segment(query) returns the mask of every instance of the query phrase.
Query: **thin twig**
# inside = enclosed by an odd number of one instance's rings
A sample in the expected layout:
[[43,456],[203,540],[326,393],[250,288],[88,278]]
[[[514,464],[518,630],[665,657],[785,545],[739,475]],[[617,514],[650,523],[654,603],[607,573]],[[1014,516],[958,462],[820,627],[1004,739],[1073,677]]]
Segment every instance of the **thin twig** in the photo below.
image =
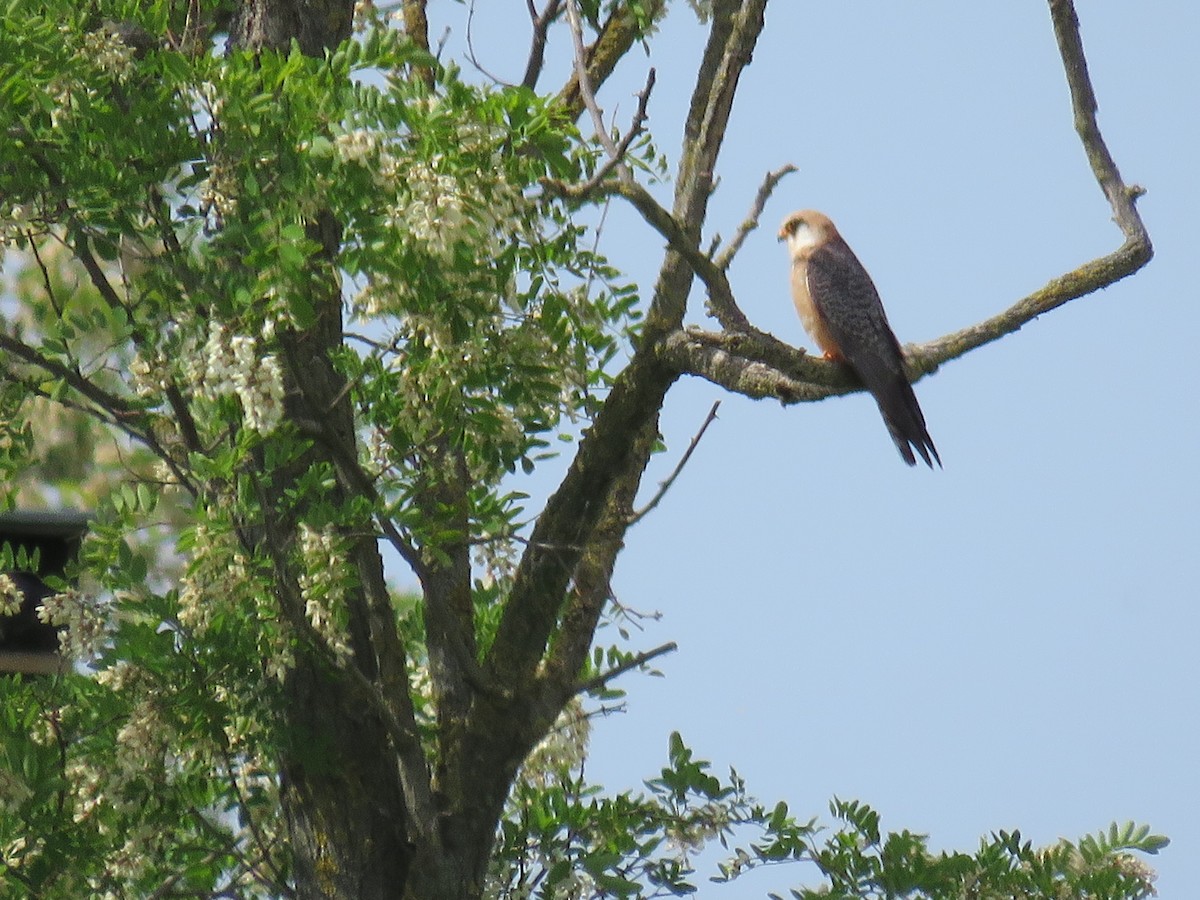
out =
[[741,223],[729,245],[713,261],[721,271],[727,271],[729,267],[748,235],[758,227],[760,217],[770,196],[780,181],[789,174],[798,171],[794,165],[788,164],[776,170],[768,173],[758,191],[753,205],[745,220]]
[[471,0],[469,5],[466,29],[467,59],[471,62],[475,69],[488,78],[495,84],[507,87],[513,87],[510,83],[504,81],[490,71],[479,62],[474,48],[473,37],[473,23],[475,12],[475,1]]
[[586,52],[583,41],[582,27],[577,0],[566,0],[566,10],[574,47],[574,65],[582,101],[592,118],[597,137],[612,160],[619,157],[617,146],[608,132],[603,119],[603,113],[597,103],[587,69]]
[[44,286],[50,303],[59,319],[63,318],[63,308],[56,295],[48,268],[39,251],[37,243],[30,232],[27,236],[30,250],[41,272]]
[[587,693],[603,687],[611,680],[625,673],[641,666],[658,657],[677,650],[679,646],[674,642],[669,642],[654,649],[637,654],[629,659],[606,672],[580,683],[575,686],[573,693],[578,694]]
[[713,404],[708,414],[697,432],[692,439],[677,465],[667,478],[662,482],[652,499],[640,510],[636,511],[627,521],[630,526],[634,525],[652,511],[660,502],[679,476],[689,460],[709,426],[716,418],[721,401],[717,400]]
[[618,166],[621,166],[620,174],[623,180],[631,180],[628,169],[622,165],[625,155],[635,139],[644,131],[644,124],[647,118],[647,103],[656,80],[656,71],[652,67],[648,73],[647,81],[643,90],[637,93],[638,105],[629,128],[619,143],[614,144],[615,155],[610,155],[589,179],[583,182],[570,184],[552,179],[543,179],[542,184],[550,190],[562,196],[577,199],[590,196]]

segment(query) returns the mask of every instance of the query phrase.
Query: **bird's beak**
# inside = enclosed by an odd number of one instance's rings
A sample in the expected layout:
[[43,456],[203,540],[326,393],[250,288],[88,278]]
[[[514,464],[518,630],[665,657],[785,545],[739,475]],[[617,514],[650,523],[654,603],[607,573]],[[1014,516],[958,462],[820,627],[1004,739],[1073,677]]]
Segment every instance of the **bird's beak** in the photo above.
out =
[[778,242],[782,242],[786,240],[788,236],[787,228],[781,228],[777,235]]

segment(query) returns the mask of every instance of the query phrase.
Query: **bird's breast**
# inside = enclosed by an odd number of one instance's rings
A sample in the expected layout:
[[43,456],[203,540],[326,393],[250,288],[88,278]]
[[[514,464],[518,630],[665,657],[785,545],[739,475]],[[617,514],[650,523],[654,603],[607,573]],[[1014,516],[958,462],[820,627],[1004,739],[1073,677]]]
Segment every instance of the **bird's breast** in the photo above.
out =
[[837,343],[829,332],[825,319],[813,300],[807,281],[807,267],[804,260],[798,260],[793,264],[791,280],[794,304],[804,328],[825,356],[832,359],[842,359],[843,355]]

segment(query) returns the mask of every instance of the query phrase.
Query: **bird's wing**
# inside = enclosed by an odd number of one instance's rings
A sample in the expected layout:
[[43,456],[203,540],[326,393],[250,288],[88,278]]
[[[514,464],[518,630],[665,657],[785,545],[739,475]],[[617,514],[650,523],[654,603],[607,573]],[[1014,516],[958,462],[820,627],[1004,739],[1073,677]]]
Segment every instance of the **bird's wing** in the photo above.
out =
[[842,239],[836,238],[813,250],[809,258],[807,269],[807,284],[812,301],[845,361],[862,377],[867,387],[871,387],[869,375],[893,375],[903,372],[902,351],[887,321],[883,306],[872,280],[851,249]]
[[924,418],[904,370],[903,352],[888,322],[879,296],[871,278],[848,245],[838,237],[815,249],[808,260],[807,285],[812,301],[845,362],[852,368],[875,399],[891,436],[904,459],[911,465],[916,463],[910,443],[928,465],[939,458],[925,425]]

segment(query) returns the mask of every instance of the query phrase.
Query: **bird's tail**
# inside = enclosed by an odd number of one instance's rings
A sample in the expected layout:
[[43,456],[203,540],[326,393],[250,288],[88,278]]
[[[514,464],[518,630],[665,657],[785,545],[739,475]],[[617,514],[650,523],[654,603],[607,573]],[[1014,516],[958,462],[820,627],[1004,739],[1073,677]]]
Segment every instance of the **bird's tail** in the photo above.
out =
[[911,384],[901,376],[892,381],[889,391],[876,393],[876,399],[882,416],[891,436],[904,460],[911,466],[917,464],[913,448],[930,469],[936,463],[940,469],[942,464],[937,450],[928,432],[924,418]]

